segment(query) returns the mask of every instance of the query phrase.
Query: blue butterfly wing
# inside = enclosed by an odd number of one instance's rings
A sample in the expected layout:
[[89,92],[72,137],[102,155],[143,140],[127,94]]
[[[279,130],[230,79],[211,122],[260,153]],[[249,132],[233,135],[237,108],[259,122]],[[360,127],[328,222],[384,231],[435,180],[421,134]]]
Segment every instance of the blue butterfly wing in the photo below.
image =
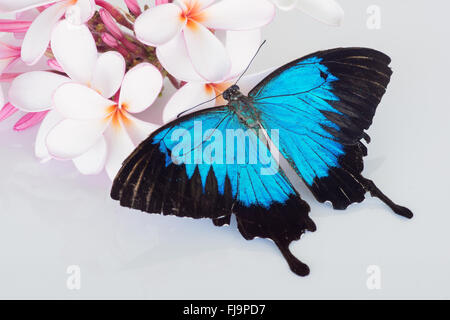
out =
[[[293,271],[300,275],[305,275],[309,273],[308,267],[295,258],[288,250],[289,242],[299,239],[306,230],[315,231],[315,225],[308,215],[310,209],[307,203],[302,200],[283,172],[278,167],[266,144],[256,133],[242,125],[232,108],[225,106],[205,110],[183,117],[163,127],[154,133],[137,148],[124,163],[114,182],[111,194],[112,198],[120,201],[121,205],[147,212],[196,218],[211,218],[217,226],[229,224],[231,215],[235,213],[240,233],[248,240],[257,237],[272,238],[277,245]],[[229,139],[227,133],[245,132]],[[226,144],[215,143],[226,137]]]
[[367,150],[361,139],[370,140],[369,136],[363,131],[371,125],[373,117],[389,82],[392,72],[389,67],[390,58],[382,53],[371,49],[359,48],[339,48],[316,53],[292,62],[276,70],[253,89],[248,96],[254,100],[254,105],[260,113],[261,124],[268,131],[278,128],[280,141],[279,149],[284,156],[320,202],[330,201],[336,209],[344,209],[350,204],[363,201],[366,191],[380,198],[401,216],[412,217],[411,211],[392,202],[372,182],[361,175],[363,168],[363,157],[367,154]]

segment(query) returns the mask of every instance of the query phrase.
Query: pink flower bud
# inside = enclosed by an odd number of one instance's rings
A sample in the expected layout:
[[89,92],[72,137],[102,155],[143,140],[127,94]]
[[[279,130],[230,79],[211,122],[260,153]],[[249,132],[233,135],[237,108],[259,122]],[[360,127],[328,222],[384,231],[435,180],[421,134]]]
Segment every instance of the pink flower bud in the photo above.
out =
[[105,32],[101,34],[102,41],[107,45],[110,47],[115,48],[118,46],[118,42],[117,42],[116,38],[115,38],[110,34],[106,32]]
[[0,111],[0,121],[2,121],[8,118],[18,111],[19,110],[12,105],[13,104],[8,103],[4,105],[4,106]]
[[123,37],[122,31],[121,31],[116,22],[110,13],[106,10],[102,8],[99,11],[100,16],[107,29],[115,38],[120,39]]
[[15,125],[13,129],[16,131],[22,131],[32,127],[40,123],[45,117],[49,111],[42,111],[44,112],[30,113],[29,113],[22,117]]
[[6,82],[6,83],[10,82],[20,75],[20,73],[2,73],[0,76],[0,82]]
[[64,71],[57,61],[56,59],[51,59],[47,61],[47,65],[53,69],[60,72],[64,72]]
[[130,29],[131,30],[133,30],[133,26],[121,12],[112,5],[106,1],[102,0],[95,0],[95,3],[108,11],[117,22],[122,25]]
[[155,4],[156,6],[158,5],[165,4],[169,3],[169,0],[155,0]]
[[8,32],[21,33],[25,33],[29,28],[32,22],[30,21],[8,20],[10,19],[0,19],[0,32]]
[[137,17],[138,16],[142,13],[141,9],[139,5],[136,0],[124,0],[130,12]]

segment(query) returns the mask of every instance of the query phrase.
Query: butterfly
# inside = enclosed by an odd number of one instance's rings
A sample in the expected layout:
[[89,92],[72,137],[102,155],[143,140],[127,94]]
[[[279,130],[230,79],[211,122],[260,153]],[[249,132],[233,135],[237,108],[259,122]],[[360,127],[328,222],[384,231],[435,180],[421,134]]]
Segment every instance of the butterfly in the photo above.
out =
[[259,237],[273,240],[293,272],[301,276],[309,275],[309,267],[291,253],[289,246],[292,241],[300,239],[303,233],[316,230],[316,225],[309,216],[310,208],[293,186],[282,168],[275,166],[280,160],[275,154],[283,156],[319,202],[329,201],[335,209],[343,210],[353,203],[363,202],[367,192],[381,200],[398,215],[408,218],[414,216],[410,210],[396,204],[380,191],[372,181],[362,176],[364,158],[368,151],[363,141],[370,143],[370,137],[364,131],[370,127],[377,107],[386,90],[392,74],[389,56],[375,50],[364,48],[338,48],[317,52],[289,63],[272,72],[245,96],[233,85],[223,92],[223,98],[228,101],[227,105],[202,110],[179,118],[155,131],[126,159],[113,184],[111,196],[123,206],[151,213],[196,218],[210,218],[216,226],[229,225],[231,216],[235,215],[239,231],[245,239],[250,240]]

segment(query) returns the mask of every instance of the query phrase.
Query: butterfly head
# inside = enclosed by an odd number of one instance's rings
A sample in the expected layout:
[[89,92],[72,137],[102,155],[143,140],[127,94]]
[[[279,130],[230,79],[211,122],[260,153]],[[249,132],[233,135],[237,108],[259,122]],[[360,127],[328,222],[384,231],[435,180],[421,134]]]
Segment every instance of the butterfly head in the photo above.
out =
[[223,92],[223,98],[228,101],[234,101],[239,100],[239,99],[242,95],[242,93],[240,91],[240,90],[239,86],[235,85],[233,85]]

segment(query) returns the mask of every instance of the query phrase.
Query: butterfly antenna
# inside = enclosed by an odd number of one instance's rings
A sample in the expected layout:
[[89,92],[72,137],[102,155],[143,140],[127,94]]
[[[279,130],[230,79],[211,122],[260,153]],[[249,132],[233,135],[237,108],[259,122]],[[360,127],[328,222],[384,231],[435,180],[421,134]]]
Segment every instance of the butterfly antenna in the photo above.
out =
[[197,105],[186,110],[185,110],[177,115],[177,119],[178,118],[184,114],[202,105],[215,100],[221,96],[222,94],[222,93],[213,98],[207,101],[201,103]]
[[236,85],[246,73],[248,71],[254,60],[264,45],[267,41],[265,39],[261,44],[253,57],[248,65],[244,71],[239,77],[234,84]]
[[[235,84],[237,84],[240,80],[246,73],[252,64],[254,60],[260,51],[263,46],[266,42],[266,40],[264,40],[261,44],[253,57],[248,65],[244,71],[239,77],[236,81]],[[207,101],[201,103],[182,112],[177,115],[177,118],[181,117],[184,114],[202,105],[215,100],[221,96],[222,96],[222,93]]]

